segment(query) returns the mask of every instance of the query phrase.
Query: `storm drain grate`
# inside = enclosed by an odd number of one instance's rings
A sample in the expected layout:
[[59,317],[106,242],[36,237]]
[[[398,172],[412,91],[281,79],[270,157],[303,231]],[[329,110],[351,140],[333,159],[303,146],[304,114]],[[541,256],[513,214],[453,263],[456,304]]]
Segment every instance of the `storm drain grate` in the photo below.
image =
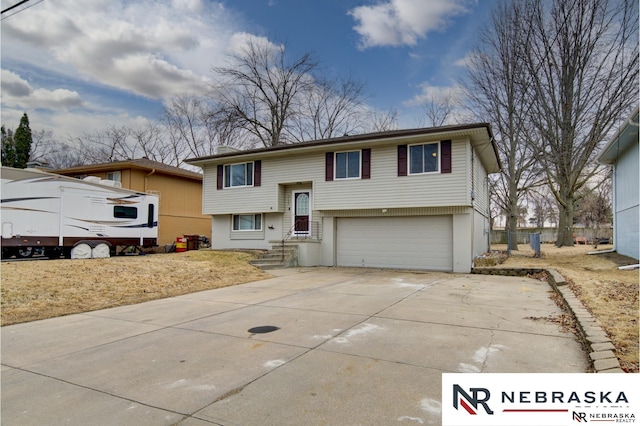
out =
[[269,333],[280,329],[279,327],[270,325],[265,325],[267,326],[259,326],[251,328],[247,331],[253,334],[260,334]]

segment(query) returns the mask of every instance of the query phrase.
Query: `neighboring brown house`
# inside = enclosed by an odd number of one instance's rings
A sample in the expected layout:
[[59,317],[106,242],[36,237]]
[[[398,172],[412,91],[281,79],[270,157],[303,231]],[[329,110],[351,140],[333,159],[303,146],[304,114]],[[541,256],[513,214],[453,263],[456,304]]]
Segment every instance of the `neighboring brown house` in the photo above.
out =
[[211,239],[211,217],[202,214],[202,175],[198,173],[143,158],[139,159],[54,170],[58,174],[80,178],[95,176],[105,179],[119,181],[123,188],[144,192],[158,194],[160,198],[159,217],[159,229],[158,244],[162,246],[174,243],[177,237],[185,235],[204,235]]

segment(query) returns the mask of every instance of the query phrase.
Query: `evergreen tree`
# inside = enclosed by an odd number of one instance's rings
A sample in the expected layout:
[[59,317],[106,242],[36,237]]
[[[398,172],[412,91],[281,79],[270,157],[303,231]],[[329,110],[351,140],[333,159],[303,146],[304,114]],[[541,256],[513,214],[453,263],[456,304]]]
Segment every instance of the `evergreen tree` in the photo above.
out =
[[26,168],[28,162],[30,157],[32,141],[32,133],[29,124],[28,114],[24,113],[16,130],[13,138],[15,150],[15,163],[14,167],[19,168]]
[[15,163],[15,159],[16,155],[13,137],[13,133],[11,129],[5,130],[4,124],[1,128],[1,164],[4,166],[14,167]]

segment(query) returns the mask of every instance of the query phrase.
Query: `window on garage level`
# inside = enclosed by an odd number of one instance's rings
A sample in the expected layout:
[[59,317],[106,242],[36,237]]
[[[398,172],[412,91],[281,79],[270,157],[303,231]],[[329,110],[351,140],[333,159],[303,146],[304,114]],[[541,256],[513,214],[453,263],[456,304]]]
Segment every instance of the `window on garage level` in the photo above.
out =
[[439,166],[440,162],[439,155],[439,143],[432,143],[416,145],[409,145],[409,174],[415,174],[430,173],[439,172]]
[[262,230],[262,214],[243,214],[241,215],[233,215],[233,231],[256,230]]

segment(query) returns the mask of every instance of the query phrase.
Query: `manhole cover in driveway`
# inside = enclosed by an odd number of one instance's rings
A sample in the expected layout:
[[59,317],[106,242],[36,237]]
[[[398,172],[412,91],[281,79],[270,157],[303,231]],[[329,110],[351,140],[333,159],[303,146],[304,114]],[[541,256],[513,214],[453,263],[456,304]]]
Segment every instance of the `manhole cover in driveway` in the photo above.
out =
[[259,326],[251,328],[247,331],[253,334],[260,334],[269,333],[280,329],[279,327],[268,325],[264,326]]

